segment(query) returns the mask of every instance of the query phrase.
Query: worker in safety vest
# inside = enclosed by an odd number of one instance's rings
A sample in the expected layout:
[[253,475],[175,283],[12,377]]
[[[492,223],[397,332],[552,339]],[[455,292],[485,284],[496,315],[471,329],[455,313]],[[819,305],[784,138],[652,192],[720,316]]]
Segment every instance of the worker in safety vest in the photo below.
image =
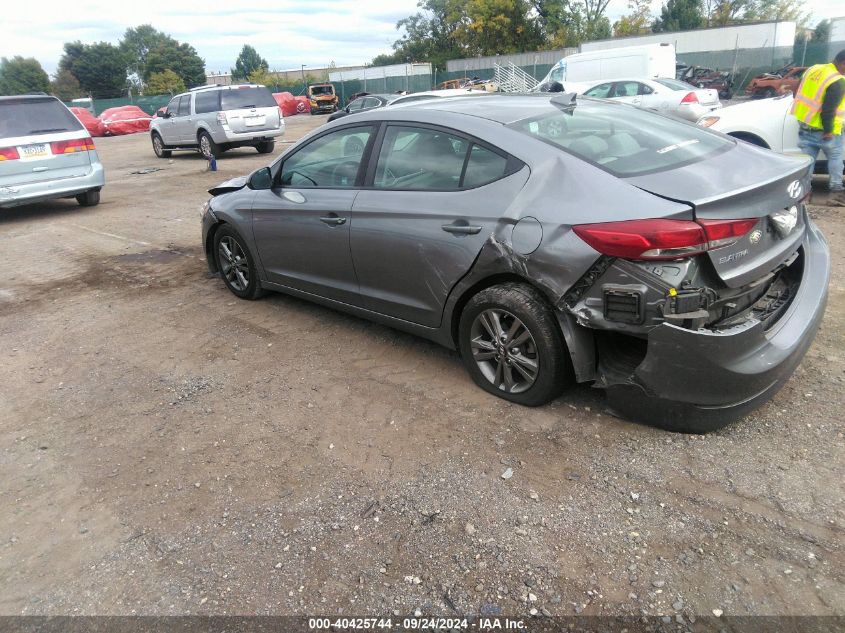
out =
[[799,148],[815,160],[820,150],[827,157],[830,179],[829,187],[831,194],[830,203],[839,206],[845,206],[845,197],[843,186],[843,123],[845,117],[845,49],[836,55],[832,63],[815,65],[806,70],[797,91],[791,112],[799,121]]

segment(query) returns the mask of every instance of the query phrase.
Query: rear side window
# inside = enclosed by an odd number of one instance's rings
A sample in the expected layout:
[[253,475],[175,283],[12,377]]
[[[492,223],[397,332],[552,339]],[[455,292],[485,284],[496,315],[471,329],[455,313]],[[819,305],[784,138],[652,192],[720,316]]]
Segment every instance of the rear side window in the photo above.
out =
[[240,87],[220,91],[221,110],[228,110],[269,107],[278,107],[270,92],[266,87]]
[[463,182],[463,188],[474,188],[497,180],[505,175],[507,166],[507,159],[496,153],[477,144],[473,144],[467,162]]
[[0,138],[56,133],[83,130],[83,126],[75,116],[58,100],[51,98],[38,99],[26,98],[0,101]]
[[215,112],[219,110],[219,106],[220,90],[207,90],[209,91],[197,92],[195,98],[195,110],[197,114]]

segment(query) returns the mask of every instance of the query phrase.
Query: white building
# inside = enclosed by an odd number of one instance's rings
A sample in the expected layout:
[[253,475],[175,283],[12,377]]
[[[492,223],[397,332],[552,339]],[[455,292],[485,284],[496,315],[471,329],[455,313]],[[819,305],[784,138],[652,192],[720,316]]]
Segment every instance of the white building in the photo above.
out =
[[[692,53],[710,53],[720,51],[733,51],[737,49],[768,49],[793,47],[796,34],[796,22],[763,22],[753,24],[708,28],[679,32],[669,32],[596,41],[582,43],[580,49],[584,52],[621,47],[660,43],[674,43],[677,55]],[[842,26],[845,28],[845,19]]]

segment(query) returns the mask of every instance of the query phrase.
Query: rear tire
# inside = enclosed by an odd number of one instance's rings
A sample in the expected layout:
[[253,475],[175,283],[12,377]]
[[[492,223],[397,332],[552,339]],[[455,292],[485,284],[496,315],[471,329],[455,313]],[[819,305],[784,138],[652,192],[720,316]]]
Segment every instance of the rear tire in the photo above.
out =
[[218,158],[222,152],[221,152],[220,148],[206,131],[202,131],[197,135],[199,152],[204,156],[211,156],[215,158]]
[[261,287],[254,258],[247,248],[245,240],[230,225],[223,225],[216,232],[214,236],[214,255],[216,264],[227,287],[237,297],[248,300],[254,300],[263,296],[264,291]]
[[557,397],[572,380],[573,374],[568,352],[556,318],[541,294],[527,284],[507,283],[482,290],[470,299],[462,312],[459,325],[458,343],[462,359],[471,377],[478,386],[492,394],[521,405],[536,406],[545,404]]
[[165,159],[166,158],[170,158],[172,154],[171,150],[166,150],[163,141],[162,137],[157,132],[153,132],[151,136],[152,143],[155,155],[159,158]]
[[268,154],[273,152],[275,145],[274,141],[266,141],[260,143],[255,146],[259,154]]
[[100,201],[100,192],[97,190],[92,190],[75,196],[76,200],[80,206],[86,207],[90,207],[98,205]]

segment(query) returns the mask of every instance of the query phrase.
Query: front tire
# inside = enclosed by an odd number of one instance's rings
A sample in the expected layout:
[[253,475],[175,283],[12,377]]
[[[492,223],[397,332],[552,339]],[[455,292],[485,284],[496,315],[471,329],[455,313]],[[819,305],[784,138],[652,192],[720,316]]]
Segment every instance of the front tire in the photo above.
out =
[[75,196],[76,200],[80,206],[86,207],[90,207],[98,205],[100,201],[100,192],[97,190],[92,190]]
[[206,157],[211,156],[215,158],[218,158],[222,152],[220,148],[206,131],[201,131],[198,136],[198,145],[200,153]]
[[217,230],[214,239],[214,253],[216,264],[226,285],[231,292],[240,298],[250,300],[257,299],[264,294],[259,282],[255,261],[248,249],[245,240],[230,226],[225,225]]
[[255,146],[259,154],[268,154],[273,152],[275,145],[274,141],[265,141],[260,143]]
[[163,141],[162,137],[157,132],[153,132],[151,136],[152,143],[155,155],[159,158],[165,159],[166,158],[170,158],[172,154],[171,150],[166,150]]
[[462,312],[459,325],[459,347],[462,359],[474,382],[483,389],[504,399],[527,406],[537,406],[545,404],[557,397],[572,380],[572,370],[567,349],[554,314],[540,293],[528,285],[516,283],[506,283],[482,290],[469,300]]

